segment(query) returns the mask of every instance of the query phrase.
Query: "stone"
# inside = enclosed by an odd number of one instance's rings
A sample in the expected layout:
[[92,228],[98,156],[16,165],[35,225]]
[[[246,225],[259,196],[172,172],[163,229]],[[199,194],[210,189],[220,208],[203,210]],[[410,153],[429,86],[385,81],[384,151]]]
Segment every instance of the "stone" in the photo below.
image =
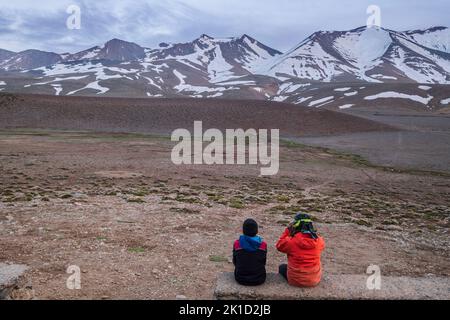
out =
[[[21,289],[25,286],[24,282],[25,282],[24,274],[28,268],[28,267],[24,265],[20,265],[0,263],[0,300],[11,299],[12,297],[13,291]],[[16,295],[17,298],[20,295]]]
[[257,287],[247,287],[239,285],[235,280],[233,273],[221,273],[218,277],[214,295],[217,300],[234,300],[238,299],[263,300],[310,300],[363,299],[368,300],[372,299],[383,300],[398,300],[402,299],[411,300],[425,299],[442,300],[446,300],[450,299],[450,278],[446,277],[420,277],[422,278],[381,276],[381,290],[370,290],[366,287],[368,275],[340,275],[326,274],[319,285],[314,288],[299,288],[290,286],[279,274],[268,274],[266,283]]

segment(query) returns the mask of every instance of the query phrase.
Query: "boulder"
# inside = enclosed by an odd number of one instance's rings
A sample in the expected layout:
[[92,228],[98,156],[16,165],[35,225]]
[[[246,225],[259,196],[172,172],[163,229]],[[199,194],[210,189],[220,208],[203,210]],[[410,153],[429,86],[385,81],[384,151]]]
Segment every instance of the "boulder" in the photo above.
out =
[[27,289],[27,297],[31,291],[31,287],[27,283],[24,275],[28,268],[27,266],[23,265],[10,264],[0,263],[0,300],[17,299],[17,298],[22,299],[24,289]]

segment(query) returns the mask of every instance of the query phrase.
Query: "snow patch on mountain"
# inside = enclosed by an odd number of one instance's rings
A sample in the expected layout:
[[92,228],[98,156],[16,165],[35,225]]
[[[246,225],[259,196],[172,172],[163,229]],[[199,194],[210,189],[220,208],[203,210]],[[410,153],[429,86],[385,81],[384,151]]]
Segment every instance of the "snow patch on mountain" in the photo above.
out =
[[57,77],[51,80],[43,82],[39,82],[25,85],[25,88],[38,85],[45,85],[50,84],[53,86],[54,83],[59,82],[73,80],[79,80],[88,77],[88,75],[83,75],[85,76],[77,76],[67,77],[63,78]]
[[213,87],[213,88],[202,86],[197,86],[191,85],[186,83],[185,80],[187,77],[176,70],[173,70],[174,75],[177,77],[180,83],[174,87],[179,92],[187,91],[190,92],[194,92],[197,96],[202,93],[214,93],[221,92],[227,90],[227,88],[223,87]]
[[62,93],[63,87],[62,89],[61,84],[53,84],[51,85],[55,90],[55,95],[60,95],[61,91]]
[[300,104],[309,100],[313,98],[313,96],[309,96],[307,97],[302,97],[296,100],[295,103],[296,104]]
[[412,40],[426,47],[436,50],[445,52],[450,54],[450,29],[445,27],[436,27],[424,30],[420,30],[408,31],[404,33]]
[[331,96],[323,98],[310,102],[308,106],[311,107],[320,105],[324,103],[325,102],[329,102],[329,101],[334,99],[334,96]]
[[210,62],[208,66],[208,72],[210,81],[213,83],[224,81],[235,75],[231,70],[234,67],[228,63],[224,58],[221,50],[219,45],[214,50],[213,54],[214,58]]
[[338,88],[334,89],[334,91],[339,92],[343,92],[347,91],[351,89],[350,87],[346,87],[344,88]]
[[416,95],[412,95],[390,91],[389,92],[385,92],[374,95],[368,96],[363,99],[368,100],[374,100],[382,98],[396,98],[407,99],[415,101],[421,103],[425,105],[429,103],[433,98],[432,96],[424,97]]
[[344,96],[350,97],[348,96],[354,96],[358,94],[358,91],[354,91],[350,92],[344,93]]
[[99,83],[99,81],[95,81],[88,84],[84,87],[80,89],[75,90],[68,93],[67,95],[72,95],[80,91],[87,89],[92,89],[98,91],[97,94],[103,94],[110,90],[108,89],[110,88],[102,87]]
[[217,84],[226,85],[254,85],[256,84],[255,81],[249,80],[235,81],[231,80],[233,81],[223,81]]
[[447,75],[441,71],[437,69],[435,65],[428,60],[423,57],[419,57],[415,60],[411,59],[411,55],[407,52],[401,47],[397,47],[391,56],[390,60],[396,68],[405,74],[408,78],[412,79],[417,82],[422,83],[447,83]]
[[344,104],[346,105],[339,106],[339,109],[343,110],[344,109],[348,109],[352,107],[353,106],[355,105],[353,104]]
[[298,84],[294,84],[290,82],[286,82],[288,83],[283,83],[279,88],[278,94],[292,93],[296,91],[301,88],[310,86],[310,84],[309,83],[301,84],[303,83]]
[[381,74],[375,74],[371,75],[371,78],[379,79],[384,80],[382,79],[387,80],[398,80],[398,78],[393,76],[389,76]]
[[375,28],[364,28],[363,30],[356,32],[348,32],[334,41],[334,48],[348,61],[360,70],[362,74],[371,69],[375,66],[381,63],[380,59],[385,53],[391,44],[392,40],[389,33],[383,29],[373,27]]

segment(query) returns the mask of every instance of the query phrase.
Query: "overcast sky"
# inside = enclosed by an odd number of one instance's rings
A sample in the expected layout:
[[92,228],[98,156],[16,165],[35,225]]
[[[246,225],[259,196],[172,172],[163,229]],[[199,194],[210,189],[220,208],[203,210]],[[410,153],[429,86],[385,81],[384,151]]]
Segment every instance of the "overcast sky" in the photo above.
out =
[[[398,30],[418,29],[441,25],[449,26],[450,0],[306,0],[138,0],[72,0],[0,0],[0,48],[16,51],[32,48],[60,52],[74,52],[103,43],[112,38],[117,38],[138,43],[143,46],[152,47],[163,41],[170,42],[184,42],[193,40],[203,33],[216,37],[240,36],[245,33],[270,46],[282,51],[289,49],[314,32],[320,30],[346,30],[355,28],[366,24],[367,17],[366,10],[369,4],[377,4],[381,9],[382,27]],[[69,15],[66,11],[70,4],[78,5],[81,10],[81,30],[71,30],[66,27],[66,21]]]

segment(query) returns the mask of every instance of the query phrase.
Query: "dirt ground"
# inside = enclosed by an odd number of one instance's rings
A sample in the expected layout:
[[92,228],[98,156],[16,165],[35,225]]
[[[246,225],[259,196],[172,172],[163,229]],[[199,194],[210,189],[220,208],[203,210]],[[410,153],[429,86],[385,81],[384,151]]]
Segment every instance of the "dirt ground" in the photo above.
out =
[[450,115],[441,113],[418,111],[410,108],[387,105],[379,105],[375,107],[360,107],[344,111],[344,113],[364,118],[396,128],[396,131],[392,131],[352,132],[327,136],[304,137],[297,140],[308,145],[317,145],[360,155],[372,162],[380,165],[406,168],[410,169],[433,170],[450,172]]
[[[254,217],[261,225],[260,234],[269,245],[268,272],[274,272],[286,258],[274,248],[277,239],[297,210],[310,212],[327,244],[323,258],[324,272],[339,274],[364,274],[370,264],[380,265],[382,275],[416,276],[433,275],[450,276],[450,175],[431,172],[399,171],[371,165],[359,157],[283,141],[281,149],[280,174],[267,178],[258,177],[259,168],[255,166],[176,166],[169,160],[173,142],[164,137],[129,134],[102,134],[48,131],[17,130],[0,132],[0,261],[25,264],[31,267],[29,275],[38,299],[173,299],[179,294],[191,299],[212,298],[217,273],[232,270],[231,251],[233,241],[239,236],[242,222],[246,217]],[[81,290],[68,290],[66,268],[77,264],[81,269]]]

